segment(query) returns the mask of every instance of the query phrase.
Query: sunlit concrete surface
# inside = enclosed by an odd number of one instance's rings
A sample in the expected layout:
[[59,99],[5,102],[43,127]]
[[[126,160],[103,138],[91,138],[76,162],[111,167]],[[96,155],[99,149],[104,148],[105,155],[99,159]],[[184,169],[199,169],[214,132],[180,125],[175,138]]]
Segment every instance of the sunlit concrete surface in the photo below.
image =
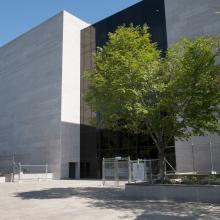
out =
[[162,202],[158,201],[130,200],[126,198],[123,187],[119,188],[109,188],[107,183],[106,187],[101,187],[101,181],[66,181],[31,182],[27,183],[4,183],[0,184],[0,220],[37,220],[41,219],[54,220],[114,220],[118,219],[135,220],[145,220],[150,219],[154,220],[195,219],[199,220],[202,219],[212,220],[220,218],[220,206],[208,204],[187,203]]

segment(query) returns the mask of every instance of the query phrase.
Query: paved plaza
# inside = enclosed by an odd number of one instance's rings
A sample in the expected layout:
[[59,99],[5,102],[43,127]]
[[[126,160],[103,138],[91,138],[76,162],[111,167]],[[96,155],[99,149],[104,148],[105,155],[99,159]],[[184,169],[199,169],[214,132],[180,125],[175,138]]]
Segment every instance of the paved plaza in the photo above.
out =
[[180,203],[156,201],[137,201],[128,199],[124,193],[123,187],[119,188],[104,186],[106,187],[101,187],[101,181],[86,181],[65,180],[61,181],[34,182],[24,183],[4,183],[0,184],[0,220],[39,220],[43,219],[52,220],[116,220],[145,220],[149,219],[156,220],[171,220],[182,219],[184,220],[205,219],[209,220],[220,219],[220,206],[208,204],[188,203]]

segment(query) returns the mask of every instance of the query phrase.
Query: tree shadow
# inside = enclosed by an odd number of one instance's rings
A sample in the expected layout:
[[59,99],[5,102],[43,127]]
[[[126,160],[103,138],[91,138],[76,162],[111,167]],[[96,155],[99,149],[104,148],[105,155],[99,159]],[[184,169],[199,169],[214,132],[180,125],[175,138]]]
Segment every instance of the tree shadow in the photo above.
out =
[[135,220],[148,220],[146,219],[153,220],[180,220],[178,219],[187,220],[196,220],[197,218],[198,217],[188,216],[175,216],[160,214],[144,214],[142,215],[137,217]]
[[157,220],[165,220],[167,219],[172,220],[181,219],[185,220],[203,219],[202,217],[206,216],[209,219],[219,219],[220,213],[220,207],[213,205],[193,203],[180,203],[159,201],[139,200],[134,200],[127,198],[125,194],[124,189],[116,188],[110,188],[80,187],[74,188],[68,187],[70,188],[52,188],[35,191],[21,192],[16,194],[15,196],[25,200],[33,199],[40,200],[56,199],[75,198],[84,198],[88,199],[87,207],[96,207],[105,209],[124,210],[128,210],[133,212],[137,216],[135,220],[144,220],[148,219]]
[[17,192],[16,197],[20,197],[23,199],[61,199],[73,197],[84,197],[94,199],[92,198],[101,199],[105,199],[103,200],[118,198],[123,195],[124,197],[124,190],[120,188],[112,188],[84,187],[80,187],[74,188],[71,187],[67,188],[52,188],[35,191],[30,191],[18,193]]

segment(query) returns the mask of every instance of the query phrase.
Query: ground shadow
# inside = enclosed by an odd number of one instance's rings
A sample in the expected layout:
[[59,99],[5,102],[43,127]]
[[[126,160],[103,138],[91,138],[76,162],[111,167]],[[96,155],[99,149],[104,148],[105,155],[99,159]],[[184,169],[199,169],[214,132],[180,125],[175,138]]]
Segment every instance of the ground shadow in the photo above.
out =
[[152,220],[179,220],[177,219],[186,220],[196,220],[197,218],[198,217],[188,216],[174,216],[162,214],[144,214],[142,215],[137,217],[135,220],[149,220],[147,219]]
[[25,200],[32,199],[42,200],[45,199],[55,199],[76,198],[87,198],[88,202],[87,206],[92,207],[96,207],[108,209],[121,210],[127,210],[131,211],[137,215],[136,220],[143,220],[147,219],[158,220],[165,220],[167,219],[172,220],[181,219],[185,220],[204,219],[200,217],[209,216],[215,216],[207,219],[219,219],[220,214],[220,210],[217,206],[204,204],[192,203],[181,203],[158,201],[134,200],[127,198],[123,189],[117,188],[104,188],[86,187],[74,188],[68,187],[70,188],[52,188],[35,191],[21,192],[16,194],[15,196]]

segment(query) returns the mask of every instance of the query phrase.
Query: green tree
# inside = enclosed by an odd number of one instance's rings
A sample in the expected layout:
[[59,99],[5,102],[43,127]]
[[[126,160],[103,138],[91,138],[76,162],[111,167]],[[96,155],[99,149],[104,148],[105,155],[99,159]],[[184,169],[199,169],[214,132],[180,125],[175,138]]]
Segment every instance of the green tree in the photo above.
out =
[[103,48],[98,48],[97,52],[94,57],[95,68],[86,74],[86,78],[89,83],[89,88],[86,94],[86,99],[94,112],[99,112],[100,116],[98,122],[100,127],[116,130],[124,130],[134,133],[142,133],[150,136],[153,140],[158,150],[159,156],[161,163],[161,176],[163,179],[164,169],[165,147],[175,138],[187,138],[193,135],[202,135],[208,132],[219,132],[218,120],[220,116],[220,112],[219,108],[220,98],[219,78],[220,68],[215,62],[219,55],[218,44],[218,40],[210,37],[201,37],[193,40],[185,38],[180,41],[169,48],[165,57],[161,57],[161,51],[158,50],[156,44],[151,42],[147,26],[139,27],[135,27],[131,25],[130,27],[121,26],[113,33],[109,33],[109,40]]

